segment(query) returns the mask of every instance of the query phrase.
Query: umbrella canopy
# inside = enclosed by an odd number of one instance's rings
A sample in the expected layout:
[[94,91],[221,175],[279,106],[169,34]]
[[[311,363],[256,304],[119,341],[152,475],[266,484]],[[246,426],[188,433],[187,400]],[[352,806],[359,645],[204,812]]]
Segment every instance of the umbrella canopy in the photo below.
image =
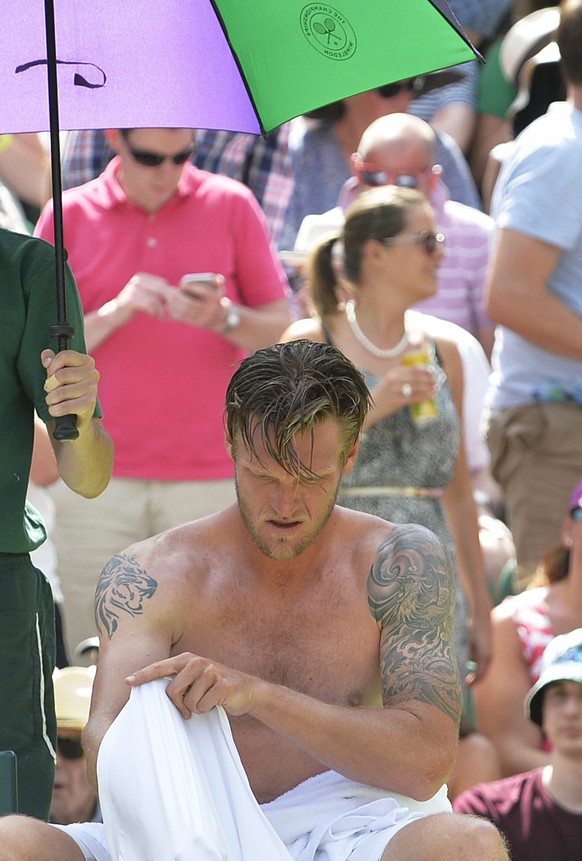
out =
[[[263,133],[304,112],[378,86],[474,59],[475,53],[444,0],[332,0],[333,4],[298,0],[132,0],[128,3],[117,0],[3,0],[0,36],[0,132],[50,131],[56,255],[56,323],[51,329],[60,350],[65,350],[72,332],[67,320],[64,262],[59,137],[60,129],[132,127],[182,127]],[[54,436],[58,439],[73,439],[78,435],[74,416],[57,418]]]
[[[154,0],[59,0],[55,5],[56,52],[60,124],[63,129],[163,126],[265,132],[309,110],[377,86],[474,59],[475,55],[444,0],[332,0],[331,4],[301,0]],[[44,131],[50,128],[47,89],[45,12],[42,0],[3,0],[0,34],[0,132]]]

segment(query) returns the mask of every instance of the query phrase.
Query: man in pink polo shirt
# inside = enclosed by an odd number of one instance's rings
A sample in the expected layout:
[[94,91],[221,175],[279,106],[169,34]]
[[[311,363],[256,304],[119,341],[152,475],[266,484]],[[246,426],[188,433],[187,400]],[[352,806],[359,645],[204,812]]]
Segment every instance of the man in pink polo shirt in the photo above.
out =
[[[224,450],[222,417],[226,387],[238,362],[247,353],[276,342],[292,318],[285,277],[272,249],[265,220],[251,192],[236,181],[199,170],[191,165],[192,133],[186,129],[136,129],[107,131],[107,137],[117,156],[98,179],[64,193],[63,208],[65,244],[83,303],[88,350],[95,356],[101,371],[100,398],[116,450],[114,475],[109,489],[96,504],[83,504],[61,484],[54,488],[57,516],[55,534],[65,601],[65,624],[69,648],[95,631],[92,606],[95,583],[104,564],[123,547],[176,525],[223,508],[234,499],[232,464]],[[36,227],[37,236],[53,241],[52,204],[47,205]]]

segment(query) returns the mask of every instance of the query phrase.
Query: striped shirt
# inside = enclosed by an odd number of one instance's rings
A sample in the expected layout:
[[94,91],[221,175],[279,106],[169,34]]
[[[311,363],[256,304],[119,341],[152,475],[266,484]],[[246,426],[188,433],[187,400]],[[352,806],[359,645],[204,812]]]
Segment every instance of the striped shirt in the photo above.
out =
[[494,326],[484,310],[484,299],[485,285],[492,244],[494,223],[492,218],[479,210],[449,199],[443,183],[439,184],[431,196],[431,203],[435,211],[438,228],[445,236],[446,253],[440,264],[437,277],[437,293],[419,304],[414,308],[455,323],[478,337],[480,329]]

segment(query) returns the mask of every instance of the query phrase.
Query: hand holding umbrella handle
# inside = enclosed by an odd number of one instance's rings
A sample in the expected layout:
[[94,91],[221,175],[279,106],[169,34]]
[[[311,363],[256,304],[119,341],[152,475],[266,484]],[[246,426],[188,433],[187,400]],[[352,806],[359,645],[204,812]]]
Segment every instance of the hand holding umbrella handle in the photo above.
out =
[[[55,426],[53,432],[53,437],[59,441],[72,441],[77,439],[79,435],[77,424],[77,417],[73,414],[62,416],[55,417]],[[67,349],[68,345],[68,340],[73,334],[73,330],[71,326],[67,324],[59,323],[50,328],[51,336],[57,338],[59,352]]]

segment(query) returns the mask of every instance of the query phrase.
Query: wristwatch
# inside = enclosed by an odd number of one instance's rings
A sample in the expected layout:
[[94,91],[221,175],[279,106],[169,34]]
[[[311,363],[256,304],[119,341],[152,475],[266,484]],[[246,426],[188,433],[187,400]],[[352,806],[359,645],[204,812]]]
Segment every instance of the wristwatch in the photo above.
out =
[[228,312],[224,326],[220,334],[226,335],[238,326],[241,321],[241,316],[239,307],[229,300],[228,307]]

